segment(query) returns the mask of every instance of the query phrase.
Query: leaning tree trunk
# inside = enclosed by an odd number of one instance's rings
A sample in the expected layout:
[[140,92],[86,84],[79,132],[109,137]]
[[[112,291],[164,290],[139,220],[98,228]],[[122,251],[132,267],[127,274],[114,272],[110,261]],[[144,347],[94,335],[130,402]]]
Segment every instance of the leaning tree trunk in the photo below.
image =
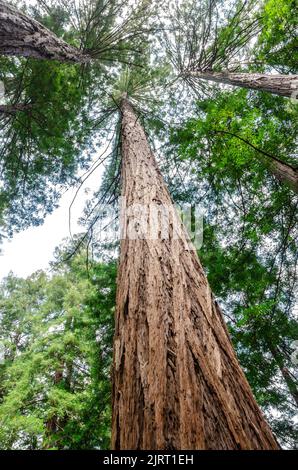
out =
[[230,85],[238,86],[244,88],[252,89],[260,91],[265,91],[282,96],[297,98],[298,88],[298,75],[285,75],[279,74],[273,75],[257,73],[239,73],[219,72],[205,71],[207,72],[193,71],[185,71],[182,76],[212,81]]
[[0,116],[1,114],[8,115],[14,115],[19,112],[25,112],[33,108],[31,104],[15,104],[13,105],[0,105]]
[[278,350],[279,349],[271,344],[269,344],[269,349],[274,359],[278,366],[284,380],[292,397],[292,398],[298,408],[298,391],[296,382],[293,379],[289,370],[285,365],[282,356]]
[[289,186],[297,193],[298,193],[298,170],[290,165],[280,161],[276,160],[272,161],[267,163],[269,163],[269,167],[271,171],[274,175],[280,182],[285,183]]
[[[114,349],[112,449],[279,449],[278,445],[255,400],[235,355],[220,309],[214,299],[201,265],[176,212],[141,125],[128,101],[124,98],[121,105],[122,113],[122,190],[123,202],[121,212],[122,239],[118,283]],[[155,211],[168,210],[169,237],[160,225],[160,216]],[[147,235],[143,232],[147,222]]]
[[89,58],[76,48],[71,46],[62,40],[38,22],[19,11],[12,6],[0,0],[0,55],[7,55],[22,56],[40,59],[50,59],[62,62],[72,62],[81,63],[88,62]]
[[285,183],[297,193],[298,193],[298,169],[294,167],[290,164],[285,162],[263,150],[257,147],[247,140],[238,135],[233,133],[229,131],[221,130],[213,130],[212,133],[217,134],[222,134],[231,136],[236,138],[245,143],[252,148],[258,152],[263,156],[263,160],[266,165],[271,172],[281,183]]

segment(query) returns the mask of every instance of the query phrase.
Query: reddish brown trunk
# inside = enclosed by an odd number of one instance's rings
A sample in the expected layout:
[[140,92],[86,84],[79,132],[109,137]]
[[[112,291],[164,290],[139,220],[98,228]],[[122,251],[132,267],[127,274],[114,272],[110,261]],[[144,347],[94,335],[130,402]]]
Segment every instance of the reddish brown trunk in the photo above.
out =
[[[140,204],[142,215],[149,220],[153,210],[165,206],[170,208],[170,232],[168,238],[149,239],[139,234],[139,239],[123,238],[119,265],[114,352],[112,449],[279,449],[278,445],[255,400],[235,355],[221,312],[214,299],[196,252],[189,243],[184,228],[179,239],[175,236],[175,230],[180,224],[169,194],[149,146],[143,129],[128,101],[122,100],[122,192],[127,208],[131,209],[134,204]],[[122,208],[121,218],[124,229],[129,231],[138,221]]]
[[282,96],[297,98],[298,88],[298,75],[285,75],[277,74],[273,75],[257,73],[241,73],[219,72],[208,71],[204,72],[198,71],[186,71],[183,75],[187,77],[188,76],[195,78],[212,81],[235,86],[261,91],[265,91]]
[[76,62],[81,63],[88,62],[89,58],[81,53],[82,52],[66,43],[38,22],[32,19],[12,6],[0,0],[0,55],[9,55],[29,57],[40,59],[49,59],[64,62]]

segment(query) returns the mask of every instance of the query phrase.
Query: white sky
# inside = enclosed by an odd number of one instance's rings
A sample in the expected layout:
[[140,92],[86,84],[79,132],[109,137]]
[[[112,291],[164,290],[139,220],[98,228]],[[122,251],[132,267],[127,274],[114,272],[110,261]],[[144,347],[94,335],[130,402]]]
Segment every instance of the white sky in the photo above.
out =
[[[4,277],[11,271],[16,275],[22,277],[26,277],[40,269],[46,269],[49,263],[53,258],[54,249],[61,243],[64,238],[69,237],[69,207],[73,198],[75,193],[75,189],[71,189],[61,198],[59,207],[51,215],[47,216],[42,226],[30,228],[14,236],[12,240],[6,241],[1,245],[0,262],[0,281]],[[80,191],[72,209],[72,234],[84,231],[77,223],[82,214],[86,200],[93,196],[91,192],[99,189],[103,168],[100,168],[92,174]],[[84,193],[87,188],[91,190],[90,194]]]
[[[46,269],[49,263],[53,258],[54,249],[60,244],[64,238],[69,237],[69,207],[74,196],[76,189],[70,189],[60,200],[59,207],[51,215],[47,216],[42,226],[30,228],[14,236],[12,240],[6,241],[0,246],[1,251],[0,256],[0,281],[11,271],[16,275],[22,277],[26,277],[40,269]],[[100,185],[103,168],[100,168],[92,174],[80,191],[72,210],[72,234],[84,231],[77,223],[82,214],[86,200],[91,197],[92,191],[98,190]],[[19,0],[18,4],[34,5],[36,0]],[[87,196],[85,193],[85,188],[90,188],[91,192]]]

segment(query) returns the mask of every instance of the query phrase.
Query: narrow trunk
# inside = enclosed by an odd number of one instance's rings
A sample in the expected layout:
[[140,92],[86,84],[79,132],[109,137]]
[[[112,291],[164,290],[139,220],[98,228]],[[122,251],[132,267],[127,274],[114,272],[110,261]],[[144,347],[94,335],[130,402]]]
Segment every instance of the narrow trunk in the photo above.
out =
[[[48,449],[56,446],[56,440],[55,436],[58,430],[59,421],[59,417],[57,415],[53,415],[47,420],[45,424],[46,430],[46,440],[44,444],[44,449]],[[54,385],[58,385],[63,379],[63,366],[62,364],[61,369],[55,371],[54,378],[54,382],[53,380]]]
[[298,75],[285,75],[279,74],[273,75],[257,73],[239,73],[219,72],[205,71],[207,72],[193,71],[187,71],[182,75],[200,79],[207,80],[240,87],[261,91],[265,91],[282,96],[297,98],[298,86]]
[[284,362],[280,353],[277,348],[276,348],[271,345],[270,346],[270,351],[273,357],[279,368],[283,378],[292,397],[297,407],[298,407],[298,392],[297,385],[293,379],[287,367],[285,367]]
[[0,55],[8,55],[29,57],[39,59],[49,59],[64,62],[74,62],[81,63],[88,62],[88,57],[84,56],[82,52],[66,43],[38,22],[32,19],[12,6],[0,0]]
[[[128,101],[122,100],[122,194],[126,207],[122,206],[121,217],[123,231],[118,279],[115,340],[114,345],[113,404],[112,449],[279,449],[278,445],[256,402],[237,360],[219,307],[214,300],[200,262],[180,222],[141,125]],[[169,208],[169,235],[143,236],[140,221],[135,215],[131,208],[139,207],[140,217],[148,221],[150,229],[157,210]],[[176,227],[180,227],[181,236],[177,237]],[[124,235],[133,233],[136,229],[135,237]]]
[[220,130],[215,130],[211,133],[220,134],[224,134],[229,135],[236,138],[245,143],[265,157],[264,160],[270,170],[275,177],[281,182],[286,184],[292,188],[298,194],[298,170],[291,165],[282,161],[278,158],[272,155],[257,147],[251,143],[247,140],[238,135],[228,131]]
[[28,104],[17,104],[13,105],[0,105],[0,114],[9,115],[13,115],[20,111],[27,111],[32,108],[32,105]]

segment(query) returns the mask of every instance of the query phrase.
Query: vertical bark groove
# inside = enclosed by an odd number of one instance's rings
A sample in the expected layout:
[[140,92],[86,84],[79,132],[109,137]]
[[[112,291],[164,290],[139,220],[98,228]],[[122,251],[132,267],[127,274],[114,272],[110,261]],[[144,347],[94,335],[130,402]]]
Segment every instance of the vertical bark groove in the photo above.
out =
[[232,73],[228,72],[198,71],[186,71],[183,75],[205,80],[207,80],[230,85],[261,91],[265,91],[285,97],[292,97],[297,98],[298,90],[298,75],[267,74],[255,73]]
[[63,62],[72,62],[81,63],[88,62],[89,58],[83,54],[80,50],[68,44],[54,34],[38,22],[24,14],[5,2],[0,0],[0,55],[9,55],[29,57],[40,59],[44,59],[55,60]]
[[141,214],[149,223],[153,207],[164,205],[171,208],[169,219],[171,231],[168,238],[149,239],[141,235],[135,239],[122,236],[118,280],[114,358],[112,449],[279,449],[278,445],[255,400],[235,355],[220,309],[214,300],[211,291],[195,250],[191,248],[186,232],[183,228],[179,238],[174,236],[179,219],[148,143],[143,129],[128,101],[124,99],[122,103],[122,195],[127,206],[121,210],[121,221],[127,232],[138,223],[129,210],[135,204],[141,204]]

